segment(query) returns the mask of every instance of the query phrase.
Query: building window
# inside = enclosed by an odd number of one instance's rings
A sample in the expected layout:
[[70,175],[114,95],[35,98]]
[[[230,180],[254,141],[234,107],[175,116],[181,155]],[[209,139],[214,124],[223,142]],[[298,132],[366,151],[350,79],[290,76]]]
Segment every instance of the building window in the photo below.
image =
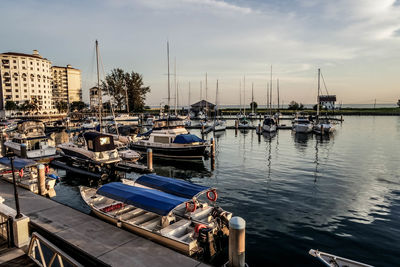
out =
[[31,87],[34,87],[34,84],[31,84]]
[[39,66],[39,63],[37,61],[37,66]]
[[13,60],[13,63],[16,63],[16,60]]
[[31,82],[35,81],[33,80],[35,79],[31,78]]
[[24,95],[25,100],[27,97],[27,95]]
[[33,62],[30,62],[30,65],[33,65]]
[[19,92],[18,88],[17,90],[16,88],[15,92]]
[[18,86],[18,83],[15,83],[15,86]]
[[17,69],[17,67],[15,66],[12,68]]
[[22,61],[22,64],[25,64],[25,61]]
[[27,89],[25,89],[24,92],[27,93]]
[[[27,87],[27,84],[24,84],[24,87]],[[26,91],[26,90],[25,89],[25,91]]]
[[30,70],[33,70],[33,67],[31,67]]
[[17,96],[16,94],[15,98],[19,98],[18,94]]
[[26,81],[26,78],[23,78],[23,81]]
[[37,68],[37,71],[39,71],[39,68]]
[[18,81],[18,78],[16,77],[13,79],[16,81]]

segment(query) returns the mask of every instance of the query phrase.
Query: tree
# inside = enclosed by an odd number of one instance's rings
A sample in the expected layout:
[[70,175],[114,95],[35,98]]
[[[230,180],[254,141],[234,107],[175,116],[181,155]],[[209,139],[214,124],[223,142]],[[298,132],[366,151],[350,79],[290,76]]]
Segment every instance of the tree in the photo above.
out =
[[68,109],[68,104],[66,102],[62,101],[57,101],[55,104],[55,106],[59,113],[66,112]]
[[14,110],[18,109],[18,104],[17,106],[16,102],[12,101],[6,101],[5,108],[7,110]]
[[397,104],[400,108],[400,98],[397,103]]
[[139,74],[132,71],[130,74],[128,72],[125,76],[125,81],[128,92],[128,101],[129,109],[134,111],[135,112],[140,112],[144,110],[144,106],[146,97],[146,94],[150,92],[150,87],[148,86],[144,86],[143,79],[142,75]]
[[116,68],[111,71],[111,73],[106,75],[105,80],[106,81],[102,81],[101,87],[104,94],[108,95],[109,93],[116,105],[118,110],[122,111],[122,107],[125,102],[126,94],[125,84],[126,76],[127,75],[122,69]]
[[81,112],[82,111],[86,108],[87,108],[87,104],[81,101],[75,101],[70,104],[70,110],[73,111],[77,111]]
[[299,108],[299,104],[297,102],[293,101],[291,101],[288,106],[288,109],[291,110],[298,110]]
[[250,109],[253,110],[255,111],[253,112],[256,112],[258,105],[255,101],[253,102],[251,102],[250,105]]
[[39,106],[39,102],[37,98],[35,97],[33,98],[31,99],[33,100],[31,100],[29,108],[31,108],[28,110],[33,111],[35,111],[36,114],[38,112],[40,108]]
[[164,109],[164,113],[168,113],[170,110],[170,109],[169,105],[165,105],[163,109]]

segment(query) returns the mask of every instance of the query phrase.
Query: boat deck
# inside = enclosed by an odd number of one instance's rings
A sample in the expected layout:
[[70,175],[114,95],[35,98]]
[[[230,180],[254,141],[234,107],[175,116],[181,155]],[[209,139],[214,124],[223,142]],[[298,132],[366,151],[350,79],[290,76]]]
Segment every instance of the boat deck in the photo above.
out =
[[[65,246],[74,248],[74,253],[69,253],[70,256],[80,258],[87,257],[91,259],[91,264],[84,265],[139,266],[178,266],[205,267],[207,265],[141,237],[116,227],[96,218],[46,198],[34,194],[28,190],[18,189],[21,212],[30,217],[32,227],[42,230],[60,240]],[[0,180],[0,194],[5,200],[3,203],[15,209],[13,190],[12,184]],[[58,247],[65,248],[63,245]]]

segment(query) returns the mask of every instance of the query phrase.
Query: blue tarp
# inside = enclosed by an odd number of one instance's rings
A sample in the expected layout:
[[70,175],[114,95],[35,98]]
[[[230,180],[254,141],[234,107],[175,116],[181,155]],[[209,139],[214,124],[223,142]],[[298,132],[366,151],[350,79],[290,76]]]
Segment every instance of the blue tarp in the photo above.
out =
[[165,216],[173,209],[177,206],[189,200],[188,199],[180,197],[156,190],[132,186],[128,185],[118,182],[113,182],[108,184],[104,185],[97,190],[97,193],[106,197],[132,205],[139,208]]
[[[14,168],[17,169],[21,169],[25,167],[35,166],[38,163],[33,160],[27,159],[25,159],[15,157],[13,161]],[[11,163],[8,157],[3,157],[1,158],[0,159],[0,164],[6,166],[11,167]]]
[[138,178],[135,182],[145,186],[160,190],[161,191],[181,197],[188,198],[192,198],[199,193],[206,190],[210,189],[210,187],[203,186],[195,184],[185,181],[167,177],[160,176],[153,174],[147,174],[149,175],[144,175]]
[[176,137],[173,143],[184,144],[188,144],[196,142],[205,142],[204,140],[200,138],[195,135],[191,134],[181,134],[177,136]]

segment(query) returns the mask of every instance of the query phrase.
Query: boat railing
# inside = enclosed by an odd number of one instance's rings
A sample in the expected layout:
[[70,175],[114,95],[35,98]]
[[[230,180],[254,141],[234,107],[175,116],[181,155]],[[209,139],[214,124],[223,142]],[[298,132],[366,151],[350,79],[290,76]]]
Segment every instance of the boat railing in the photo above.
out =
[[49,267],[54,266],[70,266],[79,267],[83,266],[75,260],[45,238],[39,234],[33,231],[28,249],[28,256],[39,266]]
[[7,241],[7,244],[9,248],[13,246],[14,242],[13,239],[12,226],[13,222],[13,218],[10,214],[9,212],[3,212],[3,209],[1,209],[0,212],[0,239],[3,239]]

